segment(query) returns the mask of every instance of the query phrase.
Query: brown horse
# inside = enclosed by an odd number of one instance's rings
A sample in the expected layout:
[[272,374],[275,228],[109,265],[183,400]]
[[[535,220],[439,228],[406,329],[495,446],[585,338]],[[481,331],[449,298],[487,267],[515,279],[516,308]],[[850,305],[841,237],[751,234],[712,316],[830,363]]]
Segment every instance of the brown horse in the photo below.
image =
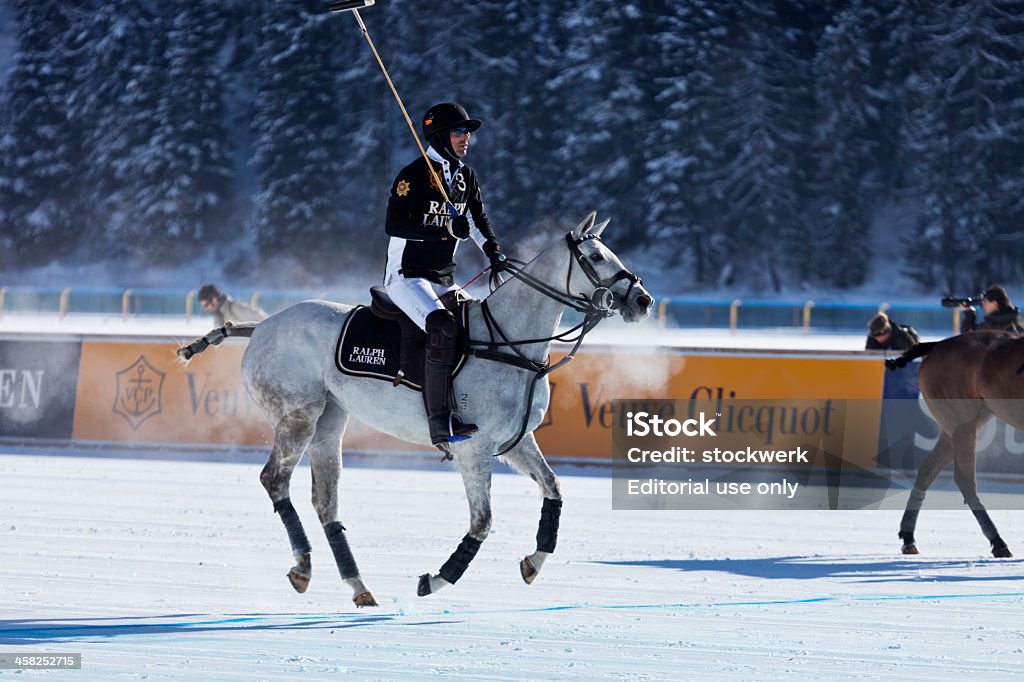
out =
[[974,331],[937,342],[917,344],[897,358],[885,360],[889,369],[902,367],[912,360],[926,355],[917,375],[921,394],[942,431],[938,442],[920,467],[901,524],[899,536],[903,541],[903,554],[919,554],[914,538],[917,517],[927,490],[943,469],[954,463],[954,480],[991,544],[993,557],[1013,556],[978,498],[976,475],[976,439],[979,428],[994,416],[1024,431],[1024,338],[993,331]]

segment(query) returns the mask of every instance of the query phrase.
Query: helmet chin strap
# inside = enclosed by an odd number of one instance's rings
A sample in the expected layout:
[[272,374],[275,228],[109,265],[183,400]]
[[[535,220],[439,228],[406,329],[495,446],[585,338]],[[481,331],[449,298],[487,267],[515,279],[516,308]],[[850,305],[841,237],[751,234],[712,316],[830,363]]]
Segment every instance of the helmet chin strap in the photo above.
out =
[[429,140],[430,146],[436,150],[439,154],[451,163],[458,165],[460,161],[459,157],[455,154],[451,144],[449,130],[444,131],[440,131],[432,135]]

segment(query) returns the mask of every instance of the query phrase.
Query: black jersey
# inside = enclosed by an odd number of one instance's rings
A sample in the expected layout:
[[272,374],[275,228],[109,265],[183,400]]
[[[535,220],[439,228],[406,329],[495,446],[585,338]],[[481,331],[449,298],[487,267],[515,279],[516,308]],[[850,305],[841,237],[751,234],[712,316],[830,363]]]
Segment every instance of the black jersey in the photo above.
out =
[[[451,216],[442,196],[427,168],[426,160],[420,157],[400,171],[393,184],[387,208],[386,233],[391,236],[385,279],[385,284],[397,275],[408,278],[421,277],[446,286],[452,285],[455,267],[454,256],[459,240],[450,236]],[[484,208],[476,175],[472,168],[460,162],[458,167],[443,159],[431,147],[429,154],[438,178],[449,185],[448,196],[460,214],[466,215],[470,223],[470,235],[481,248],[487,240],[494,241],[495,236]]]

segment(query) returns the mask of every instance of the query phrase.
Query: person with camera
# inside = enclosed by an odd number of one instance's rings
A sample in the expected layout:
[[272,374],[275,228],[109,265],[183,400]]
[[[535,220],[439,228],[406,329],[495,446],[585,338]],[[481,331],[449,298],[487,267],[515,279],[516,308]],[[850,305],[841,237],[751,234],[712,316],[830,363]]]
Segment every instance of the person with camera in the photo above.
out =
[[961,331],[965,332],[977,330],[996,330],[1005,331],[1015,334],[1024,334],[1024,320],[1021,316],[1019,309],[1013,305],[1005,289],[1000,286],[990,286],[982,295],[980,304],[985,316],[980,325],[977,321],[974,305],[960,304],[963,311],[963,320],[961,324]]
[[869,332],[866,341],[865,350],[906,350],[920,341],[917,331],[909,325],[901,325],[894,322],[884,312],[880,312],[868,322]]

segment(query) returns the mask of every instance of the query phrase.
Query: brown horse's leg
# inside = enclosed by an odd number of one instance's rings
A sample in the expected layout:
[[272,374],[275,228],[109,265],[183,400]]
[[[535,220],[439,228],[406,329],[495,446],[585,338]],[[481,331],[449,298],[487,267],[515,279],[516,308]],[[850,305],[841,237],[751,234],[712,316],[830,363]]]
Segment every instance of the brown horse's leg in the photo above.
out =
[[919,468],[913,489],[910,495],[900,526],[899,538],[903,541],[902,554],[919,554],[914,537],[917,519],[927,491],[941,472],[953,462],[954,456],[952,441],[947,434],[942,432],[933,450],[926,458]]
[[1013,556],[981,502],[977,492],[976,467],[976,428],[960,428],[953,436],[956,453],[954,475],[954,479],[964,498],[964,502],[972,511],[984,534],[991,544],[991,550],[994,557],[1003,558]]

